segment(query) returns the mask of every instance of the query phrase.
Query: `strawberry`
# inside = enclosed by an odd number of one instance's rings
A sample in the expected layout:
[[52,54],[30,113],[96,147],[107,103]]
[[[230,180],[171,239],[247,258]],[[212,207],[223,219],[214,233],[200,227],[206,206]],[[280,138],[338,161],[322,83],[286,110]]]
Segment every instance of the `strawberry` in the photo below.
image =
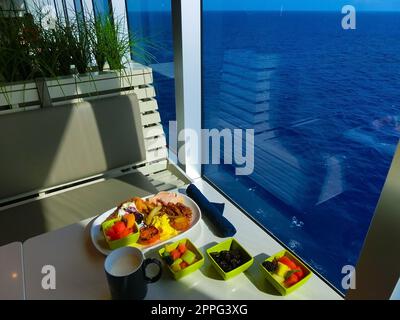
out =
[[298,276],[294,273],[290,275],[284,282],[285,287],[290,287],[298,282],[299,280]]
[[282,257],[278,259],[278,261],[286,265],[291,269],[296,269],[296,265],[291,259],[286,256],[282,256]]
[[183,269],[189,266],[190,265],[186,262],[184,261],[180,263],[181,270],[182,269]]

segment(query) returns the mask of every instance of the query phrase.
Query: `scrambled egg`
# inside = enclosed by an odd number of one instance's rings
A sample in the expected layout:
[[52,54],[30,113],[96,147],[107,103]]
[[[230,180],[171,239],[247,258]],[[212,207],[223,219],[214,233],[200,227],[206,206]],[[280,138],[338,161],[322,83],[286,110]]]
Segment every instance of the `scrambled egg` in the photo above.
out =
[[170,225],[168,216],[165,214],[161,216],[155,216],[152,221],[152,225],[157,228],[160,232],[160,236],[161,240],[169,238],[178,234],[178,233],[179,232]]

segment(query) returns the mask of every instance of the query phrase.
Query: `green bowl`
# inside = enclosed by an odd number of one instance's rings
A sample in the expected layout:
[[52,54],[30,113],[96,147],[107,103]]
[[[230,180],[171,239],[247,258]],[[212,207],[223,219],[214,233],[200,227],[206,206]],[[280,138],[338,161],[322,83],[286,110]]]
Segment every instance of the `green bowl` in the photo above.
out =
[[[211,262],[214,267],[224,280],[227,280],[236,276],[248,269],[252,265],[254,261],[253,257],[233,238],[230,238],[210,248],[206,251],[209,258]],[[235,250],[239,250],[241,254],[244,259],[245,263],[234,269],[226,273],[218,264],[211,255],[211,253],[216,252],[220,252],[226,250],[231,250],[229,249]]]
[[273,278],[271,273],[261,264],[260,265],[262,271],[265,275],[268,280],[282,295],[286,295],[296,290],[307,282],[312,275],[312,273],[310,269],[287,250],[283,250],[272,256],[271,256],[264,261],[273,261],[274,257],[278,259],[283,256],[286,256],[296,263],[296,265],[301,266],[305,274],[305,276],[300,281],[288,288],[281,284]]
[[[176,242],[168,244],[166,245],[171,246],[177,248],[180,243],[185,243],[186,247],[191,251],[195,253],[197,261],[196,262],[181,270],[177,272],[173,271],[168,264],[166,264],[176,281],[192,273],[204,265],[204,257],[197,247],[188,239],[183,239]],[[165,253],[165,244],[164,247],[158,251],[161,258],[164,262],[163,255],[164,251]]]
[[116,218],[114,219],[108,220],[102,223],[102,225],[101,225],[104,237],[110,249],[113,250],[122,247],[129,246],[137,242],[139,238],[140,234],[139,227],[135,221],[135,223],[137,232],[131,234],[121,239],[110,241],[104,232],[116,222],[121,220],[121,218]]

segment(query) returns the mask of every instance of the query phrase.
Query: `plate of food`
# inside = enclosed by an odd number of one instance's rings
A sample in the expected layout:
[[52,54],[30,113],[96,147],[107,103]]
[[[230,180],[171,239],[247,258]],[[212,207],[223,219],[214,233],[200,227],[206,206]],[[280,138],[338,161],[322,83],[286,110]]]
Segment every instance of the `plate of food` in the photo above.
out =
[[106,255],[116,248],[124,246],[134,246],[144,250],[156,246],[160,245],[174,238],[187,232],[196,226],[199,222],[201,218],[201,212],[197,204],[190,198],[183,194],[175,192],[161,192],[156,195],[144,198],[136,197],[123,202],[116,207],[101,214],[94,220],[91,226],[90,233],[91,239],[97,250]]

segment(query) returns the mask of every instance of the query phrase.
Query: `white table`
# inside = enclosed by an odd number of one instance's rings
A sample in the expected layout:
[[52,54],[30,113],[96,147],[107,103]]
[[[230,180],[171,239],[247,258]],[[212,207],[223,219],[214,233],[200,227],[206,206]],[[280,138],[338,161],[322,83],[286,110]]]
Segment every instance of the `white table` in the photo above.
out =
[[0,300],[20,300],[24,299],[24,278],[23,269],[22,246],[22,242],[14,242],[0,247]]
[[[228,281],[223,281],[212,267],[207,258],[203,267],[192,274],[178,281],[174,280],[165,267],[161,280],[154,284],[150,284],[147,299],[340,299],[342,298],[323,281],[315,275],[301,288],[295,292],[285,297],[280,296],[262,275],[259,269],[259,263],[267,257],[283,249],[280,245],[219,193],[200,178],[195,184],[210,201],[226,203],[224,214],[238,228],[235,237],[255,258],[255,263],[244,273]],[[95,250],[90,241],[88,225],[92,219],[45,234],[30,239],[24,243],[24,261],[27,299],[110,299],[109,293],[103,268],[104,256]],[[203,251],[209,247],[223,240],[215,236],[206,223],[203,221],[186,235]],[[44,290],[41,285],[43,276],[41,272],[43,265],[53,265],[56,270],[56,290]],[[146,257],[157,257],[156,248],[146,253]]]

